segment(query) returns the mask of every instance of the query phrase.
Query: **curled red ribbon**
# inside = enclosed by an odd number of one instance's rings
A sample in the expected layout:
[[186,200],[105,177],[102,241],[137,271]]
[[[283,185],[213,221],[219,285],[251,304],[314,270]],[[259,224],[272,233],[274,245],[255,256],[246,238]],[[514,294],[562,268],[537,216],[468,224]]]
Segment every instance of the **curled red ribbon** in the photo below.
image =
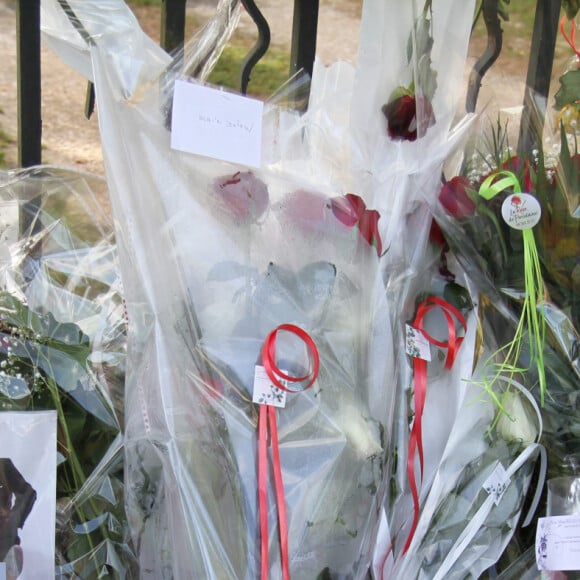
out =
[[[274,329],[267,337],[264,343],[262,351],[262,363],[267,374],[274,385],[285,391],[293,393],[304,391],[312,386],[318,377],[320,362],[317,348],[311,337],[301,328],[291,324],[283,324]],[[259,513],[261,545],[261,580],[267,580],[269,568],[268,507],[268,463],[267,440],[269,427],[271,441],[275,492],[278,515],[280,549],[283,580],[290,580],[289,563],[288,528],[284,490],[279,452],[276,411],[275,407],[262,404],[259,409],[258,434],[258,491]],[[307,375],[296,377],[286,374],[276,365],[276,339],[279,331],[289,332],[299,337],[306,345],[311,361],[311,367]],[[306,383],[301,389],[289,389],[283,381],[290,383]]]
[[563,16],[560,22],[560,30],[563,37],[575,53],[577,57],[578,61],[578,66],[580,69],[580,52],[577,47],[575,42],[576,30],[576,24],[574,20],[571,20],[570,35],[566,34],[566,23],[568,20],[566,16]]
[[[457,335],[454,318],[458,321],[465,332],[467,328],[465,319],[459,310],[443,299],[433,296],[424,300],[418,307],[413,327],[421,332],[430,343],[440,348],[447,349],[445,364],[445,369],[450,370],[452,367],[463,339]],[[419,501],[419,494],[415,474],[415,450],[419,456],[421,480],[423,476],[424,462],[422,428],[422,421],[427,389],[427,361],[415,356],[413,360],[414,370],[414,383],[415,415],[409,441],[407,465],[407,471],[413,502],[413,521],[403,551],[403,555],[409,548],[418,524],[420,508]],[[427,333],[423,327],[425,316],[434,309],[441,309],[447,323],[448,337],[447,341],[439,341]]]

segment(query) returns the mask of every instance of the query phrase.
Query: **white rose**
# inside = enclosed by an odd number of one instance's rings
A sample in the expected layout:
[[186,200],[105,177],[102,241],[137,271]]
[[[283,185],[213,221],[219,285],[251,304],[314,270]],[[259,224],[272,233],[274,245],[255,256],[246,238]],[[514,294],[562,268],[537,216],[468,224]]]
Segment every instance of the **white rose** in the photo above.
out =
[[340,407],[336,420],[341,430],[345,435],[349,443],[356,451],[359,456],[366,459],[381,452],[382,448],[380,444],[380,434],[378,425],[373,421],[362,416],[360,408],[352,404],[345,404]]
[[536,421],[526,409],[521,399],[522,395],[516,391],[508,394],[503,403],[505,411],[501,416],[497,425],[497,429],[500,436],[507,442],[520,442],[526,446],[536,442],[538,435],[538,429],[536,425]]

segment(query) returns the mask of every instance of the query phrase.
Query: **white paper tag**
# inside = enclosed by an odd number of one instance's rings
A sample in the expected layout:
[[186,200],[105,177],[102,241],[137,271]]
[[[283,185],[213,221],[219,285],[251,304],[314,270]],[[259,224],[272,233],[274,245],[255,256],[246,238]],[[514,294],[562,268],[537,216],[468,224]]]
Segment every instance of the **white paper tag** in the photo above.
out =
[[[256,365],[255,370],[253,393],[253,402],[259,404],[264,404],[281,408],[284,408],[286,404],[286,392],[273,384],[267,374],[263,366]],[[284,380],[279,381],[284,384]]]
[[21,579],[54,578],[57,447],[56,443],[57,415],[56,411],[14,412],[0,412],[0,484],[4,489],[4,495],[12,506],[10,520],[5,529],[10,531],[10,537],[3,538],[5,549],[18,544],[22,552],[23,564]]
[[18,240],[19,230],[19,206],[17,201],[13,200],[9,201],[0,202],[0,244],[10,244],[14,243]]
[[555,516],[539,518],[536,533],[536,557],[538,570],[567,571],[580,569],[580,515],[570,515],[568,516]]
[[493,498],[495,505],[499,504],[506,490],[510,483],[510,479],[505,469],[501,463],[498,464],[490,476],[486,480],[483,485],[483,487]]
[[540,221],[541,215],[541,207],[539,202],[534,196],[525,193],[511,194],[504,200],[501,210],[504,221],[511,227],[518,230],[523,230],[532,228]]
[[175,83],[172,116],[171,147],[178,150],[254,167],[261,167],[263,102],[257,100],[201,85],[178,80]]
[[0,580],[6,580],[6,565],[4,562],[0,562]]
[[406,352],[409,356],[422,359],[427,361],[431,361],[431,356],[430,343],[421,331],[407,324],[406,327]]

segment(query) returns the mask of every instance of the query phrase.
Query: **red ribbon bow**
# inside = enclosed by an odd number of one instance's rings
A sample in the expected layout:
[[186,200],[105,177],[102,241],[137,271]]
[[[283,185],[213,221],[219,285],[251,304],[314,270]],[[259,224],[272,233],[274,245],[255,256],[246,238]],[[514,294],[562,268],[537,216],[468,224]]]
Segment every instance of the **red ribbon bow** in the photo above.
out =
[[[267,337],[264,343],[262,351],[262,360],[265,371],[273,384],[284,391],[292,393],[301,392],[311,387],[317,379],[320,364],[318,351],[313,339],[302,329],[292,324],[283,324],[274,329]],[[269,568],[268,560],[269,554],[268,521],[268,461],[267,440],[269,426],[271,441],[275,490],[278,513],[280,548],[283,580],[290,580],[289,563],[288,536],[288,528],[284,490],[279,452],[276,412],[275,407],[261,404],[259,410],[258,433],[258,490],[259,512],[261,544],[261,580],[267,580]],[[305,343],[311,359],[311,369],[305,376],[295,377],[282,372],[276,363],[276,339],[279,331],[289,332],[297,336]],[[291,383],[306,383],[303,387],[295,390],[290,389],[283,381]]]
[[[433,296],[424,300],[419,306],[412,326],[421,332],[430,343],[440,348],[448,349],[445,364],[445,369],[450,370],[454,362],[463,339],[457,335],[454,318],[458,321],[466,332],[467,328],[465,319],[459,310],[443,299]],[[419,456],[421,480],[423,476],[424,461],[422,431],[422,417],[425,403],[427,387],[427,361],[415,356],[413,360],[414,370],[414,382],[415,416],[410,436],[407,464],[407,470],[414,508],[413,521],[403,551],[403,555],[409,548],[418,524],[420,507],[419,502],[419,496],[415,474],[415,450]],[[425,316],[434,309],[441,309],[447,323],[448,337],[447,341],[439,341],[427,333],[423,327]]]

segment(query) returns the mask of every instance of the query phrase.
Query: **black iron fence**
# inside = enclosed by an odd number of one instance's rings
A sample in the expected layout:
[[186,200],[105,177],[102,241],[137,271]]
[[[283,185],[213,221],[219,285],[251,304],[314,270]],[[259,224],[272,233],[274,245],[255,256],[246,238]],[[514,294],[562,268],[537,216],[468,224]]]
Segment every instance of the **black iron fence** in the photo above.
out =
[[[18,103],[19,107],[18,132],[19,164],[23,167],[39,164],[41,160],[41,139],[42,135],[41,106],[40,25],[40,0],[17,0]],[[520,151],[528,151],[541,142],[541,129],[546,111],[561,5],[561,0],[537,0],[535,20],[530,53],[519,144]],[[294,0],[294,12],[289,76],[300,69],[311,73],[315,56],[318,21],[319,0]],[[482,78],[497,59],[502,49],[503,34],[499,14],[499,0],[483,0],[482,13],[488,36],[487,49],[475,64],[470,77],[466,105],[467,112],[474,111]],[[183,46],[185,30],[187,0],[162,0],[161,23],[161,44],[168,52]],[[240,75],[240,89],[243,94],[248,85],[252,68],[267,51],[270,40],[269,26],[254,0],[241,0],[246,10],[255,22],[258,32],[258,41],[244,61]],[[63,0],[63,6],[69,4]]]

